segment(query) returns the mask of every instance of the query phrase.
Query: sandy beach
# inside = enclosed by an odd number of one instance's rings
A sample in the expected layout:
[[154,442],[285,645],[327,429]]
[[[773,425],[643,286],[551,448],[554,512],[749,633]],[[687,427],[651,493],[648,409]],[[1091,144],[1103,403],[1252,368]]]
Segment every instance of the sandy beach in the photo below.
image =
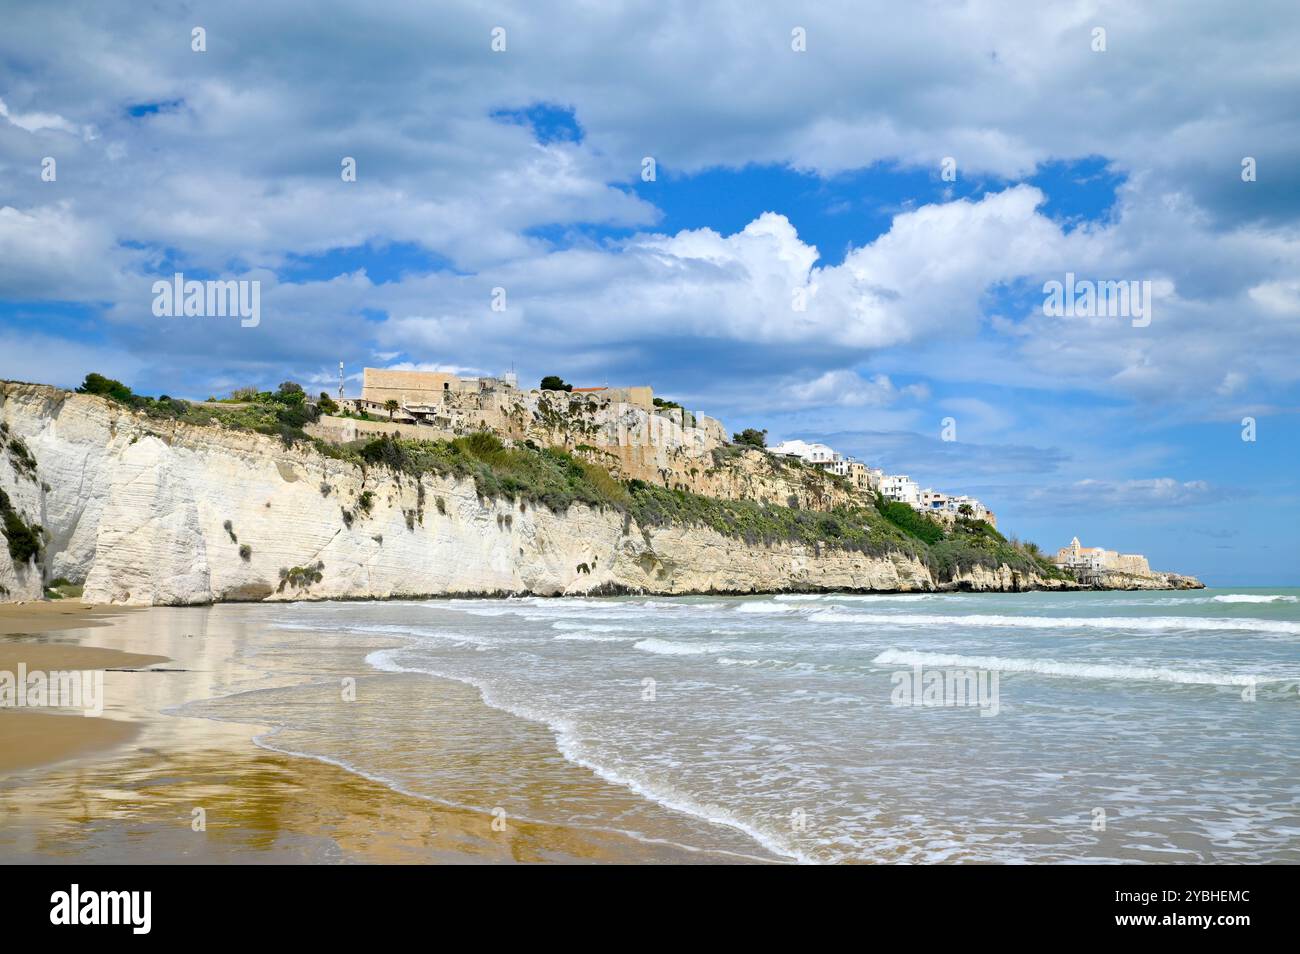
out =
[[[296,686],[312,674],[296,660],[273,675],[243,667],[236,659],[249,650],[237,628],[224,626],[222,608],[126,610],[54,602],[0,607],[0,671],[25,663],[29,669],[95,669],[104,671],[105,705],[101,716],[29,709],[0,711],[0,862],[157,863],[341,863],[699,861],[729,860],[665,845],[654,845],[610,831],[543,824],[448,807],[400,793],[339,766],[269,750],[253,741],[267,726],[177,714],[176,709],[194,701],[244,690]],[[421,692],[441,692],[448,711],[487,710],[467,686],[421,679]],[[518,762],[526,752],[500,752],[502,760]],[[354,653],[354,668],[364,680],[364,665]],[[483,788],[491,790],[491,770],[486,766]]]

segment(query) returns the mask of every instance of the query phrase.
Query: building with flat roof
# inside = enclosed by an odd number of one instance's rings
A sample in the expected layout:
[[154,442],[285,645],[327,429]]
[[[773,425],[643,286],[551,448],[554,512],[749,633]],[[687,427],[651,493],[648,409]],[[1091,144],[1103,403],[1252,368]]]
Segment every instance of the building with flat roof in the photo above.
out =
[[1151,571],[1146,557],[1139,554],[1123,554],[1100,547],[1083,547],[1076,535],[1067,547],[1060,548],[1053,562],[1064,568],[1094,572],[1106,570],[1113,570],[1138,575],[1149,575]]

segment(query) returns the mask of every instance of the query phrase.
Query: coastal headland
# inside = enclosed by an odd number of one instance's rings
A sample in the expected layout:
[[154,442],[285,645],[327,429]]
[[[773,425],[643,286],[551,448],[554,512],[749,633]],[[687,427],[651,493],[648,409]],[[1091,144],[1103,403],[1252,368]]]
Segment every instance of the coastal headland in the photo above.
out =
[[[830,472],[797,464],[743,443],[694,451],[676,444],[664,451],[719,496],[700,493],[665,473],[660,483],[627,474],[618,457],[589,442],[600,430],[575,409],[570,432],[562,426],[569,396],[561,392],[536,418],[553,443],[480,431],[424,440],[374,433],[340,443],[312,435],[320,409],[267,402],[230,406],[72,392],[50,386],[0,382],[0,427],[5,443],[0,478],[8,554],[0,553],[0,601],[39,600],[54,583],[81,587],[80,599],[92,604],[192,605],[216,602],[430,597],[461,595],[691,594],[814,591],[906,592],[1110,588],[1193,589],[1200,582],[1174,573],[1094,573],[1083,583],[1031,545],[1009,541],[987,522],[960,517],[942,522],[858,489]],[[653,414],[630,405],[616,410],[625,420]]]

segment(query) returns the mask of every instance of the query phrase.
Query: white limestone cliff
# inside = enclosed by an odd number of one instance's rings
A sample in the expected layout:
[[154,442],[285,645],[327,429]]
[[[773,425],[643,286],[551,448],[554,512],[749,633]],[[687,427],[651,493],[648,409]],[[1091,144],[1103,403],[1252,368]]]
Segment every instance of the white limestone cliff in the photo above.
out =
[[[331,459],[306,446],[290,447],[264,435],[147,418],[103,399],[39,385],[0,383],[0,419],[38,462],[34,478],[0,461],[0,486],[26,521],[43,526],[47,539],[42,565],[15,566],[0,549],[0,601],[40,598],[43,578],[84,582],[83,600],[94,603],[181,605],[220,601],[403,597],[462,594],[688,593],[842,589],[920,591],[937,588],[926,566],[909,557],[878,558],[855,552],[795,545],[754,546],[700,527],[641,528],[621,512],[576,506],[561,514],[528,504],[479,499],[472,480],[424,476],[423,480]],[[963,588],[1034,588],[1045,581],[994,574],[951,584]]]

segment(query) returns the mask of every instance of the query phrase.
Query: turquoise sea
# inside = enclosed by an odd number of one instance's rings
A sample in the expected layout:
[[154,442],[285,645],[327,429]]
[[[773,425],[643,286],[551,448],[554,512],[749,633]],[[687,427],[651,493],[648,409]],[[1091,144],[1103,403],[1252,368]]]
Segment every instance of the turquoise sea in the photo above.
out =
[[[297,604],[222,608],[242,615],[260,655],[293,662],[308,680],[298,689],[241,689],[196,713],[235,719],[256,708],[266,747],[327,760],[431,800],[569,825],[604,828],[721,857],[820,862],[1300,862],[1300,589],[1209,589],[1183,592],[577,598]],[[362,708],[320,705],[320,684],[338,681],[328,661],[330,646],[363,646]],[[486,705],[449,711],[429,694],[444,679],[474,687]]]

